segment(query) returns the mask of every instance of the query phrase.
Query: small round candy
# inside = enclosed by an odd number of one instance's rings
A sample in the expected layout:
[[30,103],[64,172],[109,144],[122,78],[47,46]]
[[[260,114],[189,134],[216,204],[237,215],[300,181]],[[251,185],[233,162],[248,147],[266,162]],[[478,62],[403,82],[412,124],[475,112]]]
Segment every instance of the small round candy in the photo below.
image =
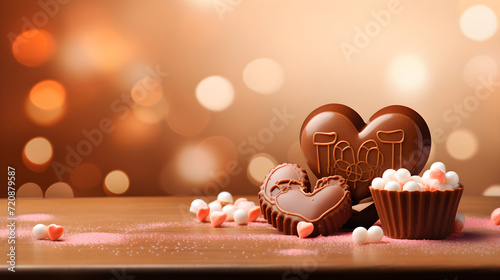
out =
[[376,189],[380,189],[383,190],[387,182],[386,180],[380,177],[377,177],[372,180],[372,188]]
[[389,169],[385,170],[382,176],[382,178],[389,182],[390,181],[397,181],[396,174],[396,170],[392,169]]
[[413,181],[409,181],[403,186],[403,190],[406,191],[419,191],[421,190],[419,184],[419,183]]
[[430,179],[429,174],[430,174],[430,170],[426,170],[422,176],[422,181],[424,185],[428,185],[426,184],[428,183]]
[[451,185],[445,184],[441,184],[439,188],[441,191],[452,190],[453,190],[453,187]]
[[189,211],[195,214],[197,213],[200,208],[207,206],[207,204],[204,200],[200,199],[194,199],[191,204],[190,209]]
[[238,209],[233,205],[230,204],[225,206],[222,209],[223,212],[227,214],[227,216],[226,220],[228,221],[232,221],[233,220],[233,216],[234,212]]
[[237,209],[233,214],[233,218],[236,223],[240,225],[243,225],[248,223],[248,213],[246,210],[242,209]]
[[498,208],[494,210],[491,214],[491,218],[492,222],[496,225],[500,225],[500,208]]
[[384,189],[384,190],[393,191],[399,191],[401,190],[401,186],[398,182],[392,181],[391,181],[387,183]]
[[384,236],[384,234],[382,228],[378,226],[372,226],[367,230],[368,242],[374,243],[379,242],[380,242]]
[[226,192],[228,191],[223,191],[218,194],[217,199],[218,201],[225,204],[229,204],[233,203],[233,198],[231,194],[232,193]]
[[246,201],[248,201],[247,198],[239,198],[234,201],[234,205],[237,209],[238,207],[239,203]]
[[457,214],[453,225],[453,230],[451,230],[455,233],[459,233],[463,230],[465,222],[465,216],[462,214]]
[[445,173],[446,173],[446,168],[444,164],[445,163],[440,162],[436,162],[431,165],[430,170],[437,169],[435,168],[439,169]]
[[426,186],[424,184],[420,183],[418,183],[420,188],[420,191],[427,191],[428,190]]
[[227,215],[227,214],[221,211],[214,211],[210,213],[210,220],[212,227],[217,227],[219,226],[226,221]]
[[423,181],[421,177],[417,175],[415,175],[411,177],[411,180],[420,184],[423,184]]
[[453,171],[448,171],[450,172],[447,172],[445,176],[446,176],[446,184],[454,186],[455,185],[459,183],[459,177],[457,173]]
[[33,230],[33,234],[35,238],[40,240],[43,239],[47,239],[48,237],[48,227],[43,224],[38,224],[34,226]]
[[368,240],[368,231],[363,227],[358,227],[354,229],[352,233],[352,239],[355,243],[360,244],[366,243]]
[[257,205],[252,201],[243,201],[238,204],[237,208],[246,210],[247,212],[252,208]]
[[436,191],[440,190],[440,184],[438,180],[434,179],[430,179],[428,183],[425,185],[428,190],[432,191]]
[[438,180],[440,184],[445,184],[446,182],[446,175],[441,169],[435,168],[436,169],[431,169],[430,174],[429,172],[429,176],[431,179],[435,179]]
[[395,175],[397,180],[400,184],[404,184],[411,180],[411,174],[408,170],[404,168],[401,168],[397,170]]
[[208,204],[209,209],[210,207],[210,212],[218,211],[222,211],[222,206],[220,202],[218,201],[213,201]]

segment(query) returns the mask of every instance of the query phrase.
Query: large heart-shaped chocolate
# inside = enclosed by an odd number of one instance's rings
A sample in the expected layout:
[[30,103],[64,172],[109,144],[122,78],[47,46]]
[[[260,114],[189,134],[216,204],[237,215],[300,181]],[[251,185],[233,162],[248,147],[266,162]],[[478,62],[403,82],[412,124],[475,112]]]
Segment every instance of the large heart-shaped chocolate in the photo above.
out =
[[318,178],[334,175],[339,175],[346,179],[349,185],[354,204],[370,196],[369,187],[373,178],[380,176],[387,169],[407,168],[412,174],[418,174],[424,166],[429,156],[431,144],[431,136],[427,125],[422,117],[415,111],[407,107],[396,105],[385,107],[374,114],[366,124],[358,113],[349,107],[341,104],[327,104],[316,109],[305,119],[300,132],[300,139],[301,147],[308,165]]

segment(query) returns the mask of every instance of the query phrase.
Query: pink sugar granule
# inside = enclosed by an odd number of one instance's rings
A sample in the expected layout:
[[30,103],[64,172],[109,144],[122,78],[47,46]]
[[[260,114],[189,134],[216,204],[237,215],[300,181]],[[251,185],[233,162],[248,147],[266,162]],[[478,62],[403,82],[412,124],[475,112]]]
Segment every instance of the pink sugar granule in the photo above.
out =
[[41,213],[35,213],[31,214],[26,214],[14,216],[17,218],[17,221],[22,221],[22,222],[26,221],[31,222],[35,222],[50,221],[55,219],[55,216],[51,214]]
[[124,243],[127,239],[128,235],[126,234],[122,234],[99,232],[95,232],[91,233],[85,233],[71,234],[67,236],[63,236],[62,241],[54,244],[69,245],[87,245],[110,244],[120,244]]
[[292,256],[311,255],[315,255],[319,252],[317,250],[299,249],[283,249],[281,250],[277,250],[275,253],[279,255],[286,256]]

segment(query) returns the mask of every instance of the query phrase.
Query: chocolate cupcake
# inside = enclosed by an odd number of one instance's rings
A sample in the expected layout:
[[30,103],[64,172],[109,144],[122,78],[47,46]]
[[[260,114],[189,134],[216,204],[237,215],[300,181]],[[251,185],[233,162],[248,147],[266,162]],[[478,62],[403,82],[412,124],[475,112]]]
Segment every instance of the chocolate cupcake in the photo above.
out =
[[277,172],[281,172],[285,173],[283,169],[290,171],[301,170],[301,172],[297,173],[291,172],[291,174],[298,174],[302,175],[302,169],[295,169],[299,166],[290,164],[285,164],[277,167],[270,172],[263,184],[259,193],[259,199],[262,212],[270,224],[286,234],[293,235],[297,235],[297,226],[299,222],[313,223],[314,229],[310,236],[325,235],[329,235],[337,231],[351,216],[351,210],[352,202],[348,186],[345,179],[339,176],[335,176],[325,177],[317,181],[316,185],[311,193],[308,181],[304,181],[307,177],[299,176],[303,181],[287,178],[276,180],[280,176],[276,176]]
[[[458,207],[464,188],[458,181],[458,175],[454,172],[445,173],[444,164],[442,170],[432,169],[426,172],[422,178],[418,176],[408,177],[410,173],[406,170],[387,170],[384,177],[374,179],[370,189],[385,235],[392,238],[403,239],[445,239],[451,235]],[[391,174],[395,175],[391,181]]]

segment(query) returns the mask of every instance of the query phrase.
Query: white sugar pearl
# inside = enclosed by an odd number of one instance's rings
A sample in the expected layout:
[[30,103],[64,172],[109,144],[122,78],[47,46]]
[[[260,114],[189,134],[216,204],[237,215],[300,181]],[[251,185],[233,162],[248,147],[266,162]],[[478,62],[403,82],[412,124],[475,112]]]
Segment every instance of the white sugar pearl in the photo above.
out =
[[234,213],[237,209],[235,206],[230,204],[231,205],[227,205],[222,208],[222,211],[227,214],[227,216],[226,220],[228,221],[232,221]]
[[367,232],[368,242],[377,243],[375,242],[380,242],[384,236],[383,230],[381,227],[377,226],[371,226],[368,230]]
[[411,177],[411,180],[420,184],[423,184],[423,181],[421,177],[417,175],[415,175]]
[[224,192],[220,192],[217,197],[217,200],[222,203],[226,203],[228,204],[233,203],[233,199],[232,194],[226,191],[222,191]]
[[385,185],[384,190],[393,191],[400,191],[401,189],[401,187],[399,183],[394,181],[390,181],[392,182],[389,182]]
[[387,181],[397,181],[396,175],[396,171],[393,169],[388,169],[383,173],[382,178],[385,179]]
[[218,201],[213,201],[208,204],[209,209],[210,207],[210,212],[218,211],[222,211],[222,206],[220,202]]
[[419,191],[421,190],[419,184],[419,183],[412,181],[407,182],[403,187],[403,190],[408,191]]
[[191,204],[190,209],[189,211],[195,214],[197,214],[198,210],[203,207],[206,207],[207,205],[207,204],[204,200],[200,199],[194,199]]
[[411,174],[408,170],[404,168],[401,168],[397,170],[395,175],[398,182],[402,184],[404,184],[411,180]]
[[455,189],[460,187],[460,184],[456,184],[452,186],[454,190]]
[[377,189],[384,189],[385,186],[387,182],[386,180],[380,177],[377,177],[372,180],[372,188]]
[[354,229],[352,233],[352,239],[355,243],[360,244],[366,243],[368,240],[368,231],[363,227],[358,227]]
[[43,224],[38,224],[34,226],[33,230],[33,234],[37,240],[38,238],[39,240],[48,238],[48,227]]
[[453,187],[450,185],[446,184],[442,184],[439,186],[439,190],[443,191],[448,190],[453,190]]
[[450,171],[446,173],[446,184],[454,186],[455,185],[459,183],[459,177],[457,173],[453,171]]
[[430,170],[426,170],[423,175],[422,177],[422,181],[424,185],[427,185],[430,180]]
[[445,174],[446,172],[446,168],[444,164],[445,163],[440,162],[436,162],[434,163],[433,163],[429,169],[430,170],[432,170],[436,168],[441,169]]
[[246,210],[242,209],[237,209],[233,214],[233,218],[236,223],[240,225],[243,225],[248,223],[248,213]]
[[249,210],[255,206],[256,206],[254,202],[252,201],[244,201],[239,203],[237,208],[239,209],[243,209],[248,212]]

